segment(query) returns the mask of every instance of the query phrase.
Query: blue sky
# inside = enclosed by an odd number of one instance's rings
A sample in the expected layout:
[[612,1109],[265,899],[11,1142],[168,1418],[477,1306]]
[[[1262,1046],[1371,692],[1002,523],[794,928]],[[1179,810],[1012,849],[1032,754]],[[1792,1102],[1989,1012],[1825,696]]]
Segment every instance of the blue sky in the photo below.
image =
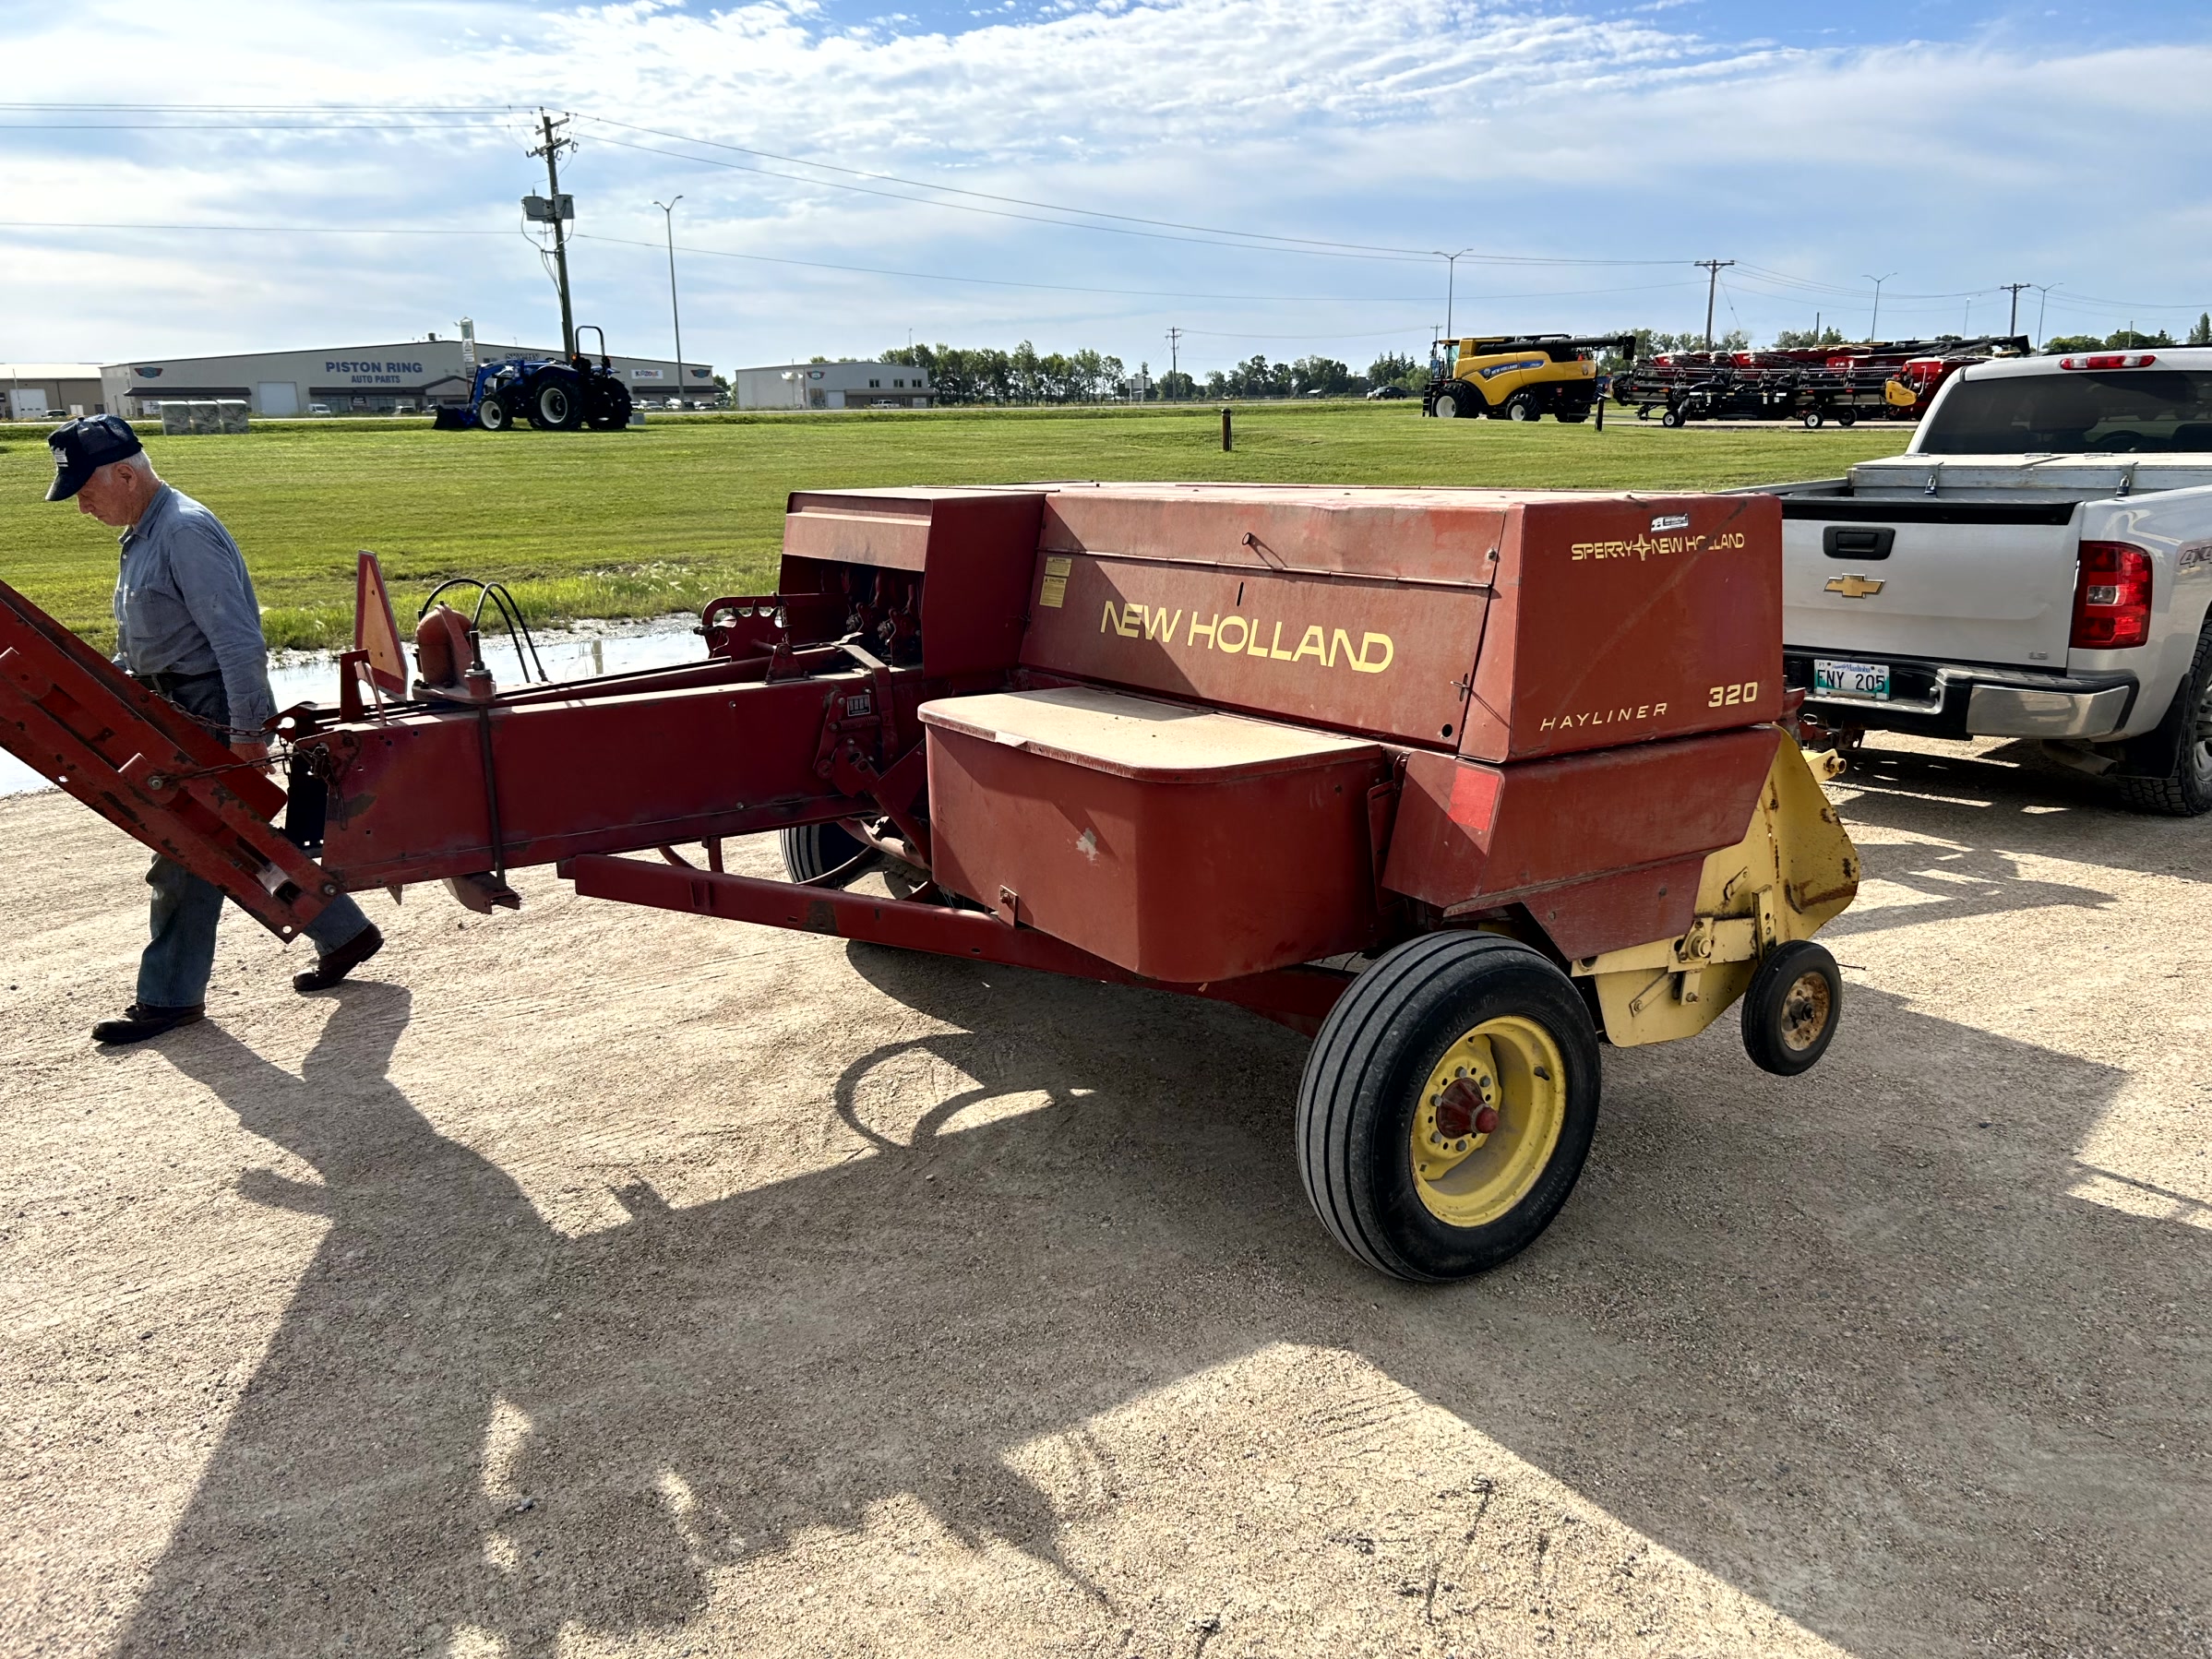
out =
[[[662,201],[674,196],[687,354],[727,366],[927,340],[1097,348],[1162,367],[1176,326],[1186,368],[1321,351],[1361,365],[1380,349],[1416,351],[1444,320],[1448,271],[1457,329],[1702,327],[1706,284],[1692,259],[1732,258],[1716,304],[1718,328],[1871,327],[1878,275],[1883,335],[2003,327],[2009,282],[2027,282],[2022,326],[2053,332],[2185,325],[2212,302],[2212,136],[2199,119],[2212,78],[2212,7],[1915,3],[1778,6],[1724,0],[1572,6],[1460,0],[1018,0],[1011,6],[801,0],[544,7],[509,0],[392,0],[377,5],[84,0],[70,8],[0,7],[0,49],[17,104],[155,101],[363,109],[364,116],[0,109],[0,359],[89,358],[404,340],[472,316],[487,339],[552,339],[553,298],[514,204],[543,174],[523,151],[528,105],[572,112],[578,309],[623,350],[670,349]],[[509,102],[465,124],[404,110]]]

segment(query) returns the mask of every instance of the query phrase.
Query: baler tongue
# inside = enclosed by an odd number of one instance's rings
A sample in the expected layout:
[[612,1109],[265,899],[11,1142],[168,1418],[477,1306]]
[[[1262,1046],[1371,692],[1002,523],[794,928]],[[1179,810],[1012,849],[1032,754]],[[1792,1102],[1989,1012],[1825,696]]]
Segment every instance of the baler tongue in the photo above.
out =
[[13,589],[0,582],[0,746],[153,850],[215,885],[281,938],[294,937],[338,890],[336,884],[269,820],[286,802],[283,792],[176,707],[134,682]]

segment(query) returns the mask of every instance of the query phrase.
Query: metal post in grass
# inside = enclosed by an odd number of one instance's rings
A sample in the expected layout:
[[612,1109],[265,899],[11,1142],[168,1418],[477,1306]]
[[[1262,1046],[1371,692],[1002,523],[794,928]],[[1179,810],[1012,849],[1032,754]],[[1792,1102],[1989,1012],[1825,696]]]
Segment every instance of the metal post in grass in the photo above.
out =
[[1221,448],[1226,452],[1233,450],[1232,420],[1232,412],[1228,406],[1225,405],[1221,408]]

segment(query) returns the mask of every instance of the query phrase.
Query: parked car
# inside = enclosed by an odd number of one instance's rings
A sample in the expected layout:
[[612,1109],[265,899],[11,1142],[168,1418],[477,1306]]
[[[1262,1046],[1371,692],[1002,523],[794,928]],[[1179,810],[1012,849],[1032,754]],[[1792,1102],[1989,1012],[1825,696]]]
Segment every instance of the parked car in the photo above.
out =
[[2076,769],[2113,779],[2130,806],[2171,817],[2212,813],[2212,348],[2165,349],[1986,360],[1949,375],[1903,455],[1857,464],[1846,479],[1776,487],[1784,513],[1785,682],[1807,692],[1806,713],[1844,736],[1883,728],[1940,738],[2002,736],[2041,740],[2046,752]]
[[328,404],[320,402],[310,402],[307,407],[307,414],[312,417],[328,417],[332,413]]

